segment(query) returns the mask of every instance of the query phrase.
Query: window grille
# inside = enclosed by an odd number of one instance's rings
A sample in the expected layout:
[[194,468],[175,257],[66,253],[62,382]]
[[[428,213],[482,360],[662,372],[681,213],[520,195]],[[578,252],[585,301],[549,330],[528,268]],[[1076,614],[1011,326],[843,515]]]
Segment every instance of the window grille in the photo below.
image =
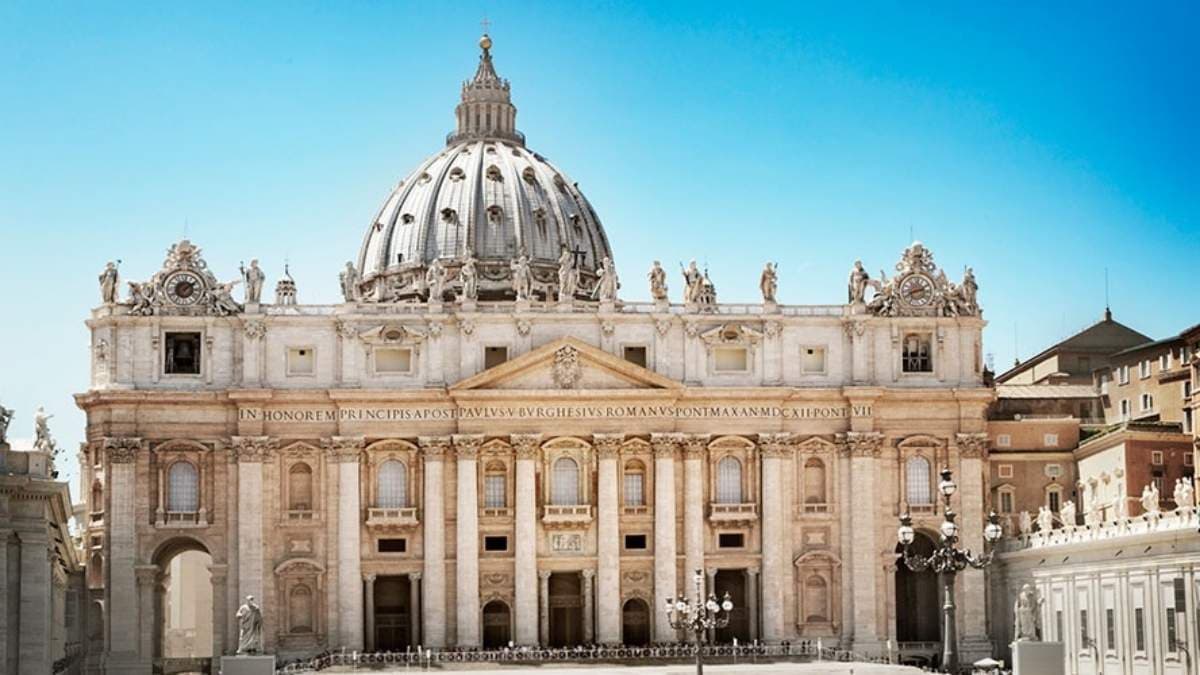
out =
[[408,506],[407,491],[407,468],[404,463],[397,460],[387,460],[380,465],[377,478],[377,508],[402,508]]
[[718,462],[718,471],[716,503],[742,503],[742,467],[740,461],[733,457],[727,457]]
[[170,467],[168,478],[168,487],[167,510],[171,512],[195,512],[199,510],[199,492],[198,473],[195,466],[185,461],[177,461]]

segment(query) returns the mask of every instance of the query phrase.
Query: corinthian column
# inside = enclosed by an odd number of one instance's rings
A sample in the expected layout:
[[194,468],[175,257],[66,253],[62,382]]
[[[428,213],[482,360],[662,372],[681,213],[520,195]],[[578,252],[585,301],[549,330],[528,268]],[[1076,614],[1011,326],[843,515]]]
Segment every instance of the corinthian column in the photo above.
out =
[[[655,539],[654,562],[654,586],[655,600],[651,610],[660,612],[667,599],[677,594],[676,524],[675,511],[676,500],[674,468],[676,454],[681,441],[681,434],[652,434],[651,441],[655,454]],[[655,642],[675,642],[677,635],[666,620],[654,621]]]
[[684,517],[685,571],[691,573],[698,569],[704,569],[704,533],[705,489],[703,468],[710,436],[706,434],[688,434],[683,440],[685,483]]
[[620,445],[624,438],[624,434],[596,434],[593,438],[598,458],[598,492],[597,545],[598,571],[596,575],[597,629],[596,643],[604,644],[617,644],[621,642],[619,509],[618,501],[619,477],[618,461]]
[[791,568],[788,560],[790,552],[787,545],[789,539],[784,514],[784,496],[782,481],[787,459],[792,451],[791,434],[759,434],[759,448],[761,460],[762,552],[762,615],[761,632],[764,642],[777,643],[785,639],[784,594]]
[[136,467],[138,455],[142,453],[143,444],[140,438],[105,438],[102,442],[107,461],[109,502],[105,515],[109,528],[109,537],[107,542],[109,577],[106,589],[106,604],[109,635],[107,650],[109,662],[131,663],[137,660],[139,627],[138,623],[137,590],[135,575],[136,549],[135,533]]
[[479,561],[477,475],[477,460],[478,450],[483,440],[483,435],[455,435],[453,439],[457,460],[457,513],[456,584],[457,647],[476,647],[480,645]]
[[423,632],[426,647],[441,648],[446,646],[446,596],[444,528],[445,522],[443,484],[444,455],[449,446],[449,437],[420,437],[419,443],[424,461],[424,511],[422,519],[424,552],[423,563],[424,590],[423,617]]
[[851,614],[854,625],[854,649],[873,649],[878,645],[879,635],[876,613],[878,552],[876,537],[876,517],[879,507],[875,474],[883,440],[882,434],[870,432],[849,432],[838,436],[838,440],[850,457],[850,469],[855,507],[851,509],[851,561],[849,578],[853,580],[853,610]]
[[364,644],[363,615],[363,590],[360,547],[361,527],[360,481],[359,472],[364,439],[360,437],[334,437],[324,441],[330,462],[337,467],[337,526],[338,539],[336,549],[338,564],[337,583],[337,609],[338,623],[337,644],[348,649],[362,649]]
[[541,436],[536,434],[513,434],[511,440],[516,459],[515,530],[514,554],[515,610],[516,619],[515,642],[521,646],[537,646],[539,642],[537,563],[537,528],[535,463]]
[[262,436],[246,437],[234,436],[232,442],[238,469],[238,496],[237,537],[239,598],[252,595],[260,602],[265,604],[267,600],[264,596],[263,506],[262,499],[263,494],[262,463],[270,457],[273,446],[270,438]]

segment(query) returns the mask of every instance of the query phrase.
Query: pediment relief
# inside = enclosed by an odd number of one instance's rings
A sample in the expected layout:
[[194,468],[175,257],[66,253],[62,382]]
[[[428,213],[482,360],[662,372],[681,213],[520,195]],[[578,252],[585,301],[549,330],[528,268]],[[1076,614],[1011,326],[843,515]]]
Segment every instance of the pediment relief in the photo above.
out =
[[296,575],[319,574],[325,573],[325,567],[317,560],[310,558],[292,558],[283,561],[274,568],[274,574],[279,575],[291,574]]
[[812,436],[800,442],[796,445],[797,450],[803,453],[833,453],[837,448],[836,444],[818,436]]
[[423,342],[428,337],[426,332],[410,327],[398,324],[384,324],[359,333],[359,338],[366,344],[374,346],[415,346]]
[[570,337],[559,339],[518,357],[465,379],[450,387],[450,391],[491,390],[552,390],[643,389],[676,389],[682,387],[679,383],[578,340]]
[[945,446],[945,441],[936,437],[929,435],[922,434],[906,437],[897,444],[897,448],[908,449],[941,448]]
[[321,452],[319,448],[309,443],[302,441],[297,441],[281,447],[277,452],[281,455],[306,456],[317,455]]
[[699,336],[708,348],[720,346],[739,346],[752,349],[761,341],[762,332],[741,323],[733,322],[728,322],[701,332]]
[[817,566],[829,566],[835,568],[840,567],[841,563],[840,559],[833,553],[826,551],[810,551],[794,558],[793,563],[794,567]]

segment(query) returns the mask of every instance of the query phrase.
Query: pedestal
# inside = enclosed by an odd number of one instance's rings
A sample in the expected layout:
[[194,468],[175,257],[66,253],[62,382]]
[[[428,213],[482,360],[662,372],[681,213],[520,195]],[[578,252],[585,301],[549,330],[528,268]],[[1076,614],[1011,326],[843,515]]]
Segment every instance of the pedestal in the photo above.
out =
[[237,656],[222,656],[220,660],[220,675],[274,675],[276,662],[276,657],[272,655],[241,655]]
[[1012,644],[1013,675],[1065,675],[1065,653],[1064,644],[1059,642],[1045,642],[1021,641]]
[[260,303],[256,302],[247,302],[244,306],[244,314],[257,314],[261,311],[260,307]]

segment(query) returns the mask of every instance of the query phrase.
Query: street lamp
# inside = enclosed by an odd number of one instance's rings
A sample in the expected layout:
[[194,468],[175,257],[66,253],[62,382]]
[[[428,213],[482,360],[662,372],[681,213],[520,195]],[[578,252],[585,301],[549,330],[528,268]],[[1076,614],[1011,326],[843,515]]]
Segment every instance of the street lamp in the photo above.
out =
[[930,569],[940,576],[943,599],[943,622],[942,671],[949,673],[957,673],[959,664],[955,617],[956,608],[954,598],[955,575],[969,566],[976,569],[983,569],[993,561],[994,545],[1003,535],[998,516],[993,510],[988,517],[988,523],[982,531],[986,547],[982,556],[974,556],[971,551],[957,548],[959,527],[955,520],[957,515],[950,507],[950,498],[958,489],[952,478],[950,468],[942,469],[938,488],[944,503],[944,521],[939,528],[941,536],[940,543],[928,557],[914,554],[909,550],[915,538],[911,515],[907,513],[901,516],[897,536],[903,552],[899,556],[910,570],[918,572]]
[[704,597],[704,576],[701,570],[697,569],[694,574],[695,595],[693,600],[689,600],[682,594],[675,598],[666,598],[665,609],[670,626],[676,630],[687,630],[693,633],[696,650],[696,667],[697,675],[702,675],[703,671],[702,648],[706,632],[711,629],[724,627],[728,625],[733,604],[727,591],[719,601],[715,593],[709,593],[706,601]]

